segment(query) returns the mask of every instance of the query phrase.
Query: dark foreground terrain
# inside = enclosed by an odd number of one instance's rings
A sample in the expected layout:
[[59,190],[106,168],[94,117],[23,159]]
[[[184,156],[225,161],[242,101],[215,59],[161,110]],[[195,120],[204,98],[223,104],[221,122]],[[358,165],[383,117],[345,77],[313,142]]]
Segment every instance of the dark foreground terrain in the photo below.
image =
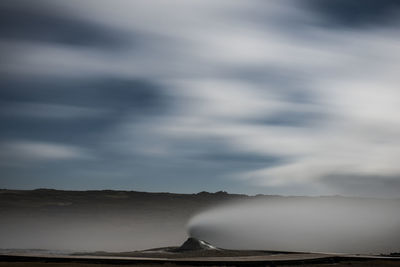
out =
[[[398,262],[394,261],[370,260],[372,261],[363,262],[345,261],[338,263],[311,264],[300,264],[300,266],[307,267],[327,267],[331,266],[340,267],[375,267],[380,266],[385,267],[400,266]],[[35,262],[17,263],[8,263],[0,262],[0,267],[69,267],[67,266],[76,267],[121,267],[121,265],[112,264],[95,264],[73,263],[39,263]],[[126,265],[122,265],[127,267],[132,266],[161,267],[174,267],[179,266],[183,267],[196,266],[203,266],[201,265],[179,265],[167,263],[163,264],[136,264],[132,265],[130,264]],[[283,267],[286,266],[297,266],[295,265],[278,265]],[[275,266],[267,264],[263,266]]]
[[0,262],[12,264],[6,266],[63,266],[65,263],[68,266],[141,266],[278,266],[298,265],[307,266],[346,266],[350,265],[359,266],[399,266],[400,262],[400,257],[390,256],[353,255],[345,254],[306,253],[252,250],[231,250],[218,248],[210,244],[205,241],[190,237],[180,247],[168,247],[129,252],[113,252],[75,253],[67,255],[22,253],[18,254],[0,254]]
[[274,257],[274,255],[267,256],[241,257],[214,257],[192,258],[170,259],[137,258],[101,257],[49,257],[27,256],[0,256],[0,267],[6,266],[15,267],[23,267],[27,266],[40,267],[61,267],[65,266],[82,267],[98,267],[105,266],[109,267],[116,266],[161,266],[165,267],[174,266],[306,266],[311,266],[315,267],[322,266],[352,266],[356,267],[361,266],[400,266],[400,260],[392,259],[379,259],[345,256],[305,254],[300,255],[296,254],[291,254],[290,256],[280,255]]

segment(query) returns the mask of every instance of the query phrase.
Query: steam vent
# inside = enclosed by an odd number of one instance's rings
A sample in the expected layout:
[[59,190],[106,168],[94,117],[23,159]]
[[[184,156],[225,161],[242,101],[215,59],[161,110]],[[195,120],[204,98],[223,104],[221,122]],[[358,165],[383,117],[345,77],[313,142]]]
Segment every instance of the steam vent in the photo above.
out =
[[204,250],[216,250],[217,248],[208,243],[208,242],[194,238],[195,237],[190,237],[177,249],[180,251],[185,251]]

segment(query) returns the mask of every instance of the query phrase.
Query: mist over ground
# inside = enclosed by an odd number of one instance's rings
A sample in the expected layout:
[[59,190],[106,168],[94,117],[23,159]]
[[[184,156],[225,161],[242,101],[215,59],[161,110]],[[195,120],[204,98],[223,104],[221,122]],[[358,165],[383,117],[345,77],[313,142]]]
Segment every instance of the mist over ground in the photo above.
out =
[[0,190],[0,249],[34,249],[61,250],[65,252],[100,251],[130,251],[169,246],[179,246],[191,235],[221,248],[297,251],[349,252],[360,253],[387,253],[399,251],[400,200],[334,197],[288,197],[261,195],[251,196],[222,192],[212,193],[202,192],[194,194],[151,193],[131,191],[65,191],[42,189],[33,191],[7,190]]
[[224,205],[201,213],[192,218],[188,225],[189,235],[197,238],[206,240],[219,247],[234,249],[256,249],[282,251],[344,253],[367,253],[377,254],[382,253],[387,254],[400,251],[400,200],[392,200],[332,197],[321,197],[313,198],[299,197],[279,198],[271,199],[245,200],[232,204]]
[[190,218],[199,212],[220,204],[237,199],[248,198],[244,195],[232,195],[221,192],[217,193],[180,194],[162,193],[150,193],[130,191],[69,191],[47,190],[42,189],[33,191],[5,190],[0,190],[0,249],[38,249],[72,251],[129,251],[168,246],[178,246],[187,239],[186,225]]

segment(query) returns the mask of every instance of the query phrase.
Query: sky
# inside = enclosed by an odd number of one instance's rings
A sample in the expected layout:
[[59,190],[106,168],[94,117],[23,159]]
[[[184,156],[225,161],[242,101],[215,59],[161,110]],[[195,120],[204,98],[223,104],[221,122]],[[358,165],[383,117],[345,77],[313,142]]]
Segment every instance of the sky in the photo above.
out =
[[57,0],[47,1],[3,0],[0,4],[0,175],[0,188],[28,189],[49,188],[81,190],[94,189],[112,189],[192,193],[205,190],[252,194],[311,195],[341,195],[383,197],[400,197],[400,92],[399,88],[400,40],[400,2],[387,0],[268,0],[217,1],[213,0],[112,0]]

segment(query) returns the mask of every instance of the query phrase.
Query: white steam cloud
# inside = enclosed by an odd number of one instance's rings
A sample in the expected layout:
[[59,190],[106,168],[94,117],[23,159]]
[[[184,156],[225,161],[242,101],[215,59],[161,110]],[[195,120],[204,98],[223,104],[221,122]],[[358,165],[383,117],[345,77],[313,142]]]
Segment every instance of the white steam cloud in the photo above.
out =
[[345,253],[388,253],[400,251],[400,207],[397,200],[359,199],[326,197],[315,199],[295,197],[282,199],[256,200],[222,206],[199,214],[191,219],[188,226],[189,234],[194,237],[205,240],[219,247],[233,249],[256,249],[280,251],[322,252]]

